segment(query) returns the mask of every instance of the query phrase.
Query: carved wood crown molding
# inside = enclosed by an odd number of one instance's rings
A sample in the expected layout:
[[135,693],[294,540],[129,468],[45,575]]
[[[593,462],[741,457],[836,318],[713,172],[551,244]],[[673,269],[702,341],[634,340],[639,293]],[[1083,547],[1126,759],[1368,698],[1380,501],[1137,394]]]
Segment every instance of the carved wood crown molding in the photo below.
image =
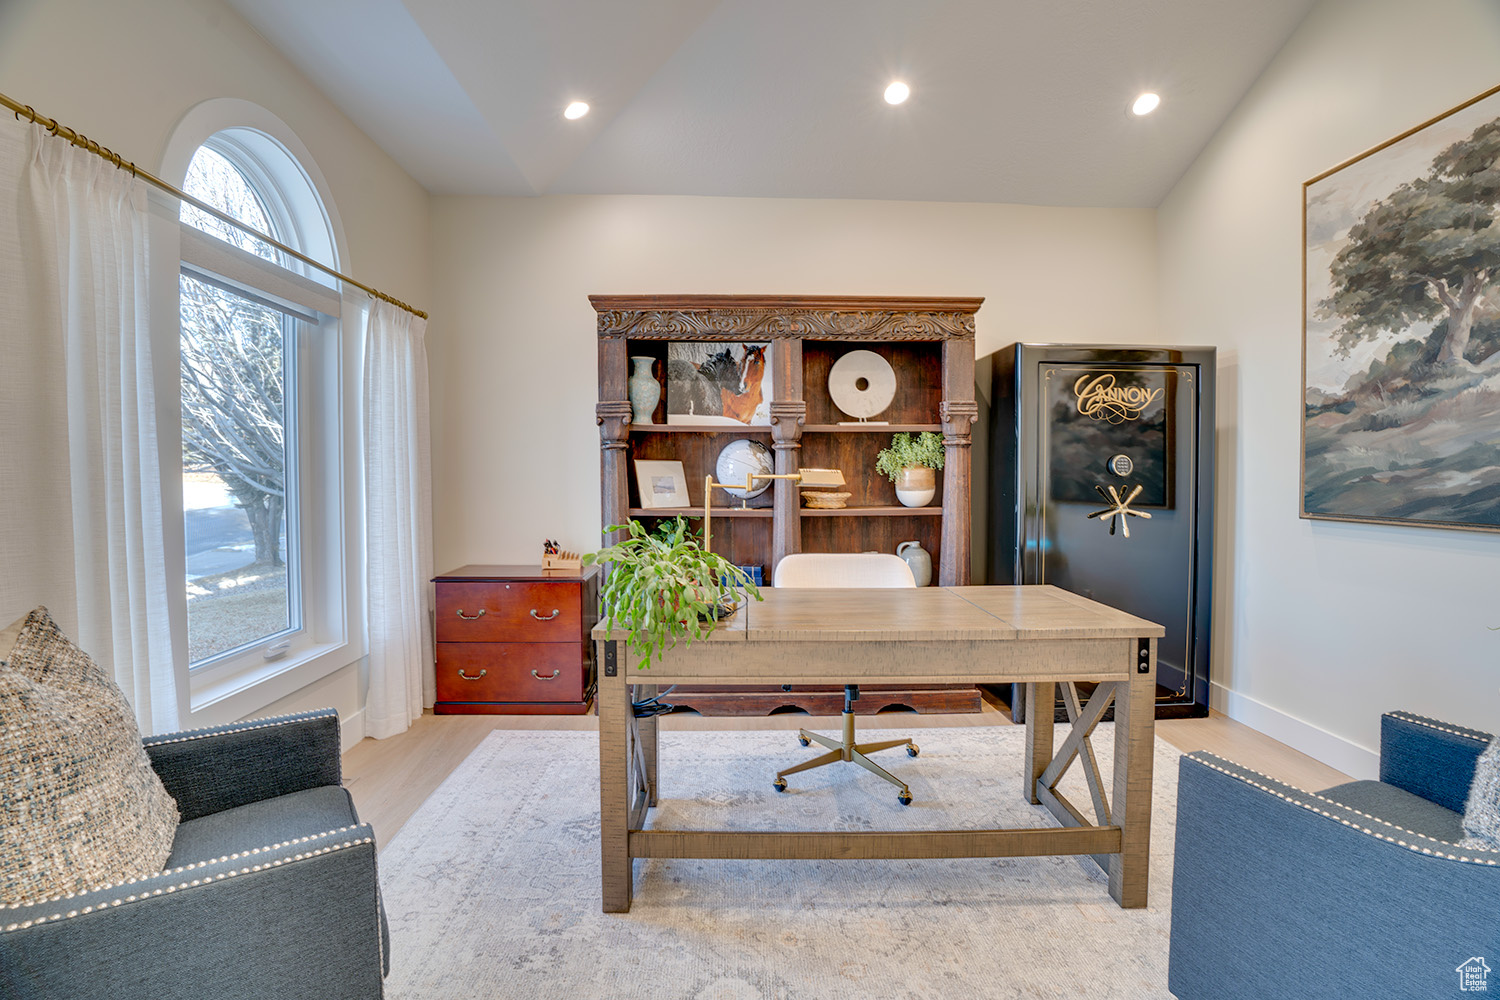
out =
[[650,297],[592,296],[591,300],[598,311],[598,336],[603,339],[755,341],[798,338],[850,341],[921,341],[974,340],[975,313],[983,299],[808,298],[804,299],[778,299],[747,297]]

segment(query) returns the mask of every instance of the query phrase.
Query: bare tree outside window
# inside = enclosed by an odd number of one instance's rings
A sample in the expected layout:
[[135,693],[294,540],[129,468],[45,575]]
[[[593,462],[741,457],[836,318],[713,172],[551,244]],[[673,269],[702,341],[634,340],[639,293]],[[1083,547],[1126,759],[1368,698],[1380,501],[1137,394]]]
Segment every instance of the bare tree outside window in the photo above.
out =
[[286,315],[221,290],[185,275],[180,281],[182,318],[181,363],[184,462],[187,467],[212,470],[223,482],[247,516],[254,543],[254,564],[275,567],[284,566],[280,535],[286,499],[283,333]]
[[[180,280],[182,427],[190,663],[195,664],[296,627],[300,616],[291,599],[284,539],[289,500],[288,346],[297,322],[286,314],[184,272]],[[265,209],[244,175],[224,156],[205,146],[194,156],[185,186],[189,193],[264,232],[275,234]],[[200,210],[183,205],[181,220],[269,261],[283,263],[276,248]]]

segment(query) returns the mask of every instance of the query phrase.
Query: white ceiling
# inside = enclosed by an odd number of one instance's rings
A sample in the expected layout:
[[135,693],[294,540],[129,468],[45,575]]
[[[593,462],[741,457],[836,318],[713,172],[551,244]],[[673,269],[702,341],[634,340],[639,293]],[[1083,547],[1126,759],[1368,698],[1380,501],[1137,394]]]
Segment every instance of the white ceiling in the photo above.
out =
[[[1312,6],[1312,0],[228,0],[428,191],[449,194],[619,193],[962,201],[1084,206],[1153,207],[1159,203]],[[1144,119],[1132,116],[1127,106],[1144,89],[1161,93],[1161,109]],[[910,83],[913,97],[898,108],[883,103],[882,90],[895,77]],[[593,106],[585,118],[567,122],[560,112],[573,99]]]

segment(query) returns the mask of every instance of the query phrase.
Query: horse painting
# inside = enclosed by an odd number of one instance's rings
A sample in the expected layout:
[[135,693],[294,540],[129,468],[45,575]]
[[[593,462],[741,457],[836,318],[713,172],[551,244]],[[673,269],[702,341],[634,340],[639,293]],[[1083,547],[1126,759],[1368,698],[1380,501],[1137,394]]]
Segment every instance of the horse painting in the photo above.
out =
[[668,423],[769,424],[770,379],[766,364],[767,344],[727,344],[673,343],[668,346]]
[[763,401],[762,386],[765,369],[765,348],[760,346],[747,346],[739,367],[739,385],[737,393],[721,386],[720,390],[722,414],[746,424],[751,422],[756,410]]

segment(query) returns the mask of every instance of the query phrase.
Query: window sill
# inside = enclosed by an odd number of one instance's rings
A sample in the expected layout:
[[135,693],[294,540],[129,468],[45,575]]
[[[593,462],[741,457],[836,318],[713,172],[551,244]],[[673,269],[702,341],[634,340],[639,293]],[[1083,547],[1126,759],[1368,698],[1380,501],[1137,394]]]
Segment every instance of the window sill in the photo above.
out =
[[361,659],[364,654],[353,643],[341,642],[316,645],[302,650],[298,654],[244,670],[230,677],[207,683],[190,680],[190,709],[184,728],[227,724],[247,718],[253,713]]

